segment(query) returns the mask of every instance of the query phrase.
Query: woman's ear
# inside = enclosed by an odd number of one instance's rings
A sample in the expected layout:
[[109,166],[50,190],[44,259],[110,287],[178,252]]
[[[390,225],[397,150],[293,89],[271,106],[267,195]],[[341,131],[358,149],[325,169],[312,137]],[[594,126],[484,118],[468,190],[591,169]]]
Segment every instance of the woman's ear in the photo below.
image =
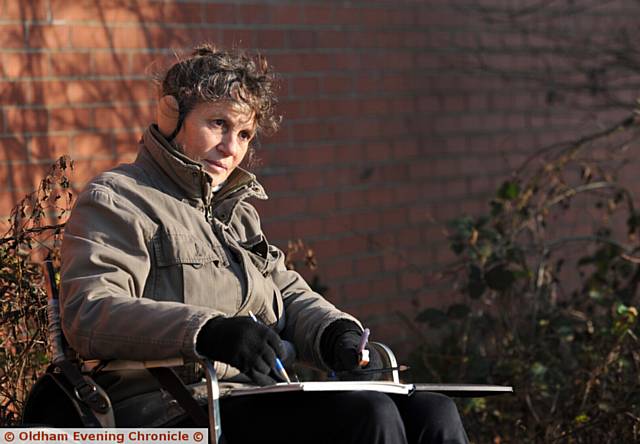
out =
[[157,122],[160,132],[166,137],[171,136],[174,132],[178,123],[179,117],[179,105],[177,99],[171,95],[165,95],[159,99],[157,110]]

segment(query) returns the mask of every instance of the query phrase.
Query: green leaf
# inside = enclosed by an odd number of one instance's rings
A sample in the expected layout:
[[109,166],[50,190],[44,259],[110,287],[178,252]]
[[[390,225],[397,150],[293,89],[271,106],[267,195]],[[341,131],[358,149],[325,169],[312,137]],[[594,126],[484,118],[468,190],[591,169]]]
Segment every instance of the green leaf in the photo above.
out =
[[574,418],[574,422],[578,424],[584,424],[588,422],[589,422],[590,418],[589,417],[586,413],[581,413]]
[[416,317],[416,321],[426,323],[432,327],[437,328],[443,325],[448,321],[448,315],[441,310],[433,308],[428,308],[420,312]]
[[520,192],[519,184],[517,182],[505,181],[501,186],[498,191],[497,196],[502,199],[507,200],[512,200],[518,197]]
[[543,378],[546,373],[547,373],[548,369],[546,366],[539,362],[534,362],[531,367],[530,370],[531,373],[534,378],[539,379]]
[[496,200],[492,200],[490,203],[491,209],[491,215],[492,217],[496,217],[500,215],[504,210],[504,204]]
[[467,291],[469,295],[472,299],[477,299],[481,297],[484,293],[486,289],[486,285],[484,281],[482,276],[482,272],[481,268],[476,265],[472,264],[469,268]]
[[447,311],[447,315],[451,318],[457,319],[461,319],[467,316],[471,311],[469,307],[465,304],[454,304],[449,307]]
[[489,269],[485,274],[485,281],[488,287],[497,291],[502,291],[506,290],[511,287],[515,280],[515,276],[511,271],[506,268],[504,264],[500,264]]

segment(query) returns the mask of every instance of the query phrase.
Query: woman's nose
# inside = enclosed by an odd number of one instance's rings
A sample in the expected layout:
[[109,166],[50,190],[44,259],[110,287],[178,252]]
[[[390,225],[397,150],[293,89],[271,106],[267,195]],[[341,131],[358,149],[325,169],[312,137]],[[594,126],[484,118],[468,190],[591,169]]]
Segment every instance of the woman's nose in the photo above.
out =
[[240,148],[238,138],[231,133],[232,132],[228,132],[223,135],[219,148],[223,153],[227,155],[232,156],[236,154]]

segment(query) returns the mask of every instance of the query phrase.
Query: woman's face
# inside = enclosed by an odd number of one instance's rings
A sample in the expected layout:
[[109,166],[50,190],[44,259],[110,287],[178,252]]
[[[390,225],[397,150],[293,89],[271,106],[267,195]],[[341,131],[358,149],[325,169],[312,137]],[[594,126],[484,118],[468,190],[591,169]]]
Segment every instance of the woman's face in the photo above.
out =
[[198,103],[187,115],[180,130],[176,136],[175,140],[178,145],[188,157],[202,165],[204,170],[213,177],[212,185],[216,186],[224,182],[235,168],[240,164],[247,152],[250,142],[255,135],[256,125],[254,114],[249,108],[235,102],[227,101]]

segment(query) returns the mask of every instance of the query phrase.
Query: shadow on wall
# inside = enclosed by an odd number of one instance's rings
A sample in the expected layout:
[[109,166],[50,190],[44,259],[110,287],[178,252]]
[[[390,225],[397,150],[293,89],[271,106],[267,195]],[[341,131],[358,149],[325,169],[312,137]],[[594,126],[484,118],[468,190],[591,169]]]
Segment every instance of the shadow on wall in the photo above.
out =
[[55,159],[67,153],[77,162],[72,184],[77,188],[95,174],[123,160],[130,160],[140,133],[153,118],[155,91],[150,81],[153,73],[162,69],[172,52],[165,48],[177,48],[189,46],[196,41],[215,38],[204,28],[188,31],[180,28],[162,26],[163,22],[202,20],[193,5],[159,4],[151,8],[146,3],[125,1],[93,2],[7,2],[3,15],[16,24],[4,26],[2,41],[5,50],[0,50],[0,95],[5,99],[0,112],[1,176],[7,188],[0,186],[0,216],[8,214],[11,206],[27,193],[33,190]]

